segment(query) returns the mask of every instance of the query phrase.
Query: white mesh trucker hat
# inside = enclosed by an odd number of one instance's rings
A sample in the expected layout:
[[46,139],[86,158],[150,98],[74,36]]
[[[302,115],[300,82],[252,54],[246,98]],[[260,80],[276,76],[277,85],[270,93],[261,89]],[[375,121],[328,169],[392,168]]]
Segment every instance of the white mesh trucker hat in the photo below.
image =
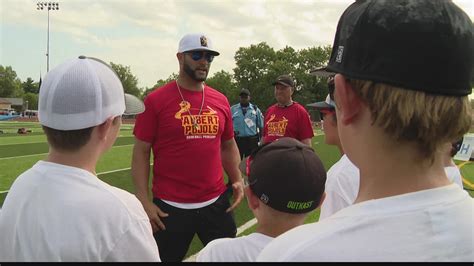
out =
[[99,59],[83,56],[77,58],[71,59],[61,64],[48,72],[43,81],[40,88],[39,99],[39,121],[42,125],[59,130],[75,130],[87,128],[99,125],[106,121],[108,118],[118,116],[124,114],[137,114],[144,111],[144,107],[143,102],[134,96],[125,93],[120,80],[111,67]]

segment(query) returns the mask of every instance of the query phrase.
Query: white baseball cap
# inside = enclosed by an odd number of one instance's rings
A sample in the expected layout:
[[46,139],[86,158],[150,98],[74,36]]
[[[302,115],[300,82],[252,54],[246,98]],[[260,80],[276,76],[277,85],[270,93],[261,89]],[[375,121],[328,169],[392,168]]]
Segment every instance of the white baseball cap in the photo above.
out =
[[143,102],[133,95],[125,94],[121,81],[111,67],[99,59],[83,56],[77,58],[71,59],[61,64],[48,72],[43,81],[40,88],[39,99],[39,123],[47,127],[59,130],[75,130],[87,128],[99,125],[103,123],[109,118],[118,116],[124,114],[137,114],[143,112],[145,108]]
[[187,34],[183,36],[179,43],[179,45],[178,52],[181,53],[189,51],[200,50],[205,50],[213,53],[214,56],[218,56],[220,53],[214,50],[213,49],[212,40],[211,42],[210,38],[203,34],[199,33],[194,33],[192,34]]

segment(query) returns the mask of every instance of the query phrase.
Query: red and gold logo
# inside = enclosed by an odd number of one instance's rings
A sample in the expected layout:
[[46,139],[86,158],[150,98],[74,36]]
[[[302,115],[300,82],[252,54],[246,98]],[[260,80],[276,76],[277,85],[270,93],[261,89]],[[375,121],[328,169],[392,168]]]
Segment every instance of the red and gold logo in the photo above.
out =
[[268,135],[271,136],[284,136],[286,131],[286,128],[288,124],[288,118],[287,120],[284,116],[280,121],[272,121],[275,119],[275,115],[273,113],[272,115],[266,124],[267,124],[268,131]]

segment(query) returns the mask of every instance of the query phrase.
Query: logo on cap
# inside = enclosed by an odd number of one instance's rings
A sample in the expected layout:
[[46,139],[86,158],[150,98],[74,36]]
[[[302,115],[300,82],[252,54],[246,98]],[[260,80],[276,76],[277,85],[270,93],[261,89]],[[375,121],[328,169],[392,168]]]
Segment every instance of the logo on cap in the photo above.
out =
[[337,63],[341,63],[342,61],[343,54],[344,48],[344,46],[339,46],[338,48],[336,60]]
[[201,36],[200,39],[201,46],[206,47],[208,46],[208,42],[206,37],[205,36]]
[[269,199],[269,198],[266,194],[262,194],[260,197],[260,200],[266,204],[268,203]]

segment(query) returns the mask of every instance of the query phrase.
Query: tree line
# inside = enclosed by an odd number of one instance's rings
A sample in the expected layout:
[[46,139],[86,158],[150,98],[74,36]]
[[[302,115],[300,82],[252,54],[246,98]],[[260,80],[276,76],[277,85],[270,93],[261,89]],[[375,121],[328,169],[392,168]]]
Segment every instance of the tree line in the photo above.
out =
[[[313,76],[309,74],[312,69],[326,65],[331,52],[331,46],[313,47],[297,50],[289,46],[276,50],[264,42],[244,47],[239,47],[234,56],[236,67],[230,72],[220,70],[206,80],[207,84],[223,93],[232,105],[239,101],[239,93],[241,89],[246,88],[251,92],[251,101],[264,111],[275,102],[272,83],[280,74],[288,74],[296,80],[296,90],[292,98],[303,105],[324,99],[328,92],[326,79]],[[28,109],[37,109],[38,102],[39,84],[29,77],[23,83],[17,76],[11,66],[0,66],[0,97],[11,98],[19,97],[28,102]],[[110,62],[111,67],[116,71],[123,85],[125,92],[143,99],[153,90],[177,78],[177,73],[173,72],[166,78],[162,78],[150,87],[138,88],[138,79],[132,72],[131,67]],[[470,104],[474,109],[474,100]],[[472,83],[474,86],[474,74]]]

